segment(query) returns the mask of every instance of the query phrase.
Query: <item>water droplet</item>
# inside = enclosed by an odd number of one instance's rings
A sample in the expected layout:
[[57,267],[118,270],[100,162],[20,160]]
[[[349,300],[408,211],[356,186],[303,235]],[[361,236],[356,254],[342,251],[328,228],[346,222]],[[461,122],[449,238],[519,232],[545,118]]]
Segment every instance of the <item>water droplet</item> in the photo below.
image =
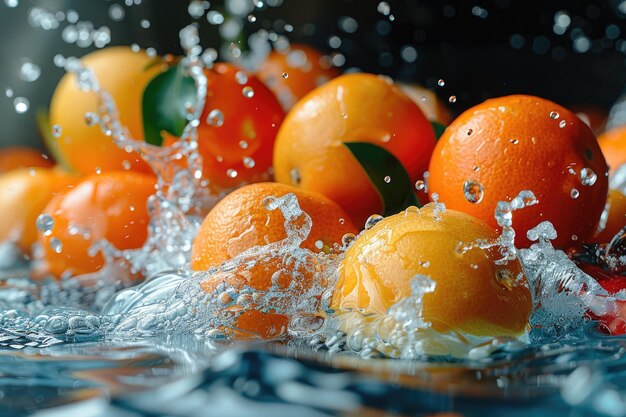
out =
[[322,250],[324,246],[324,244],[321,240],[317,240],[314,245],[317,249]]
[[263,0],[253,0],[253,5],[258,8],[263,8],[264,6],[265,5]]
[[454,95],[453,95],[449,97],[448,101],[451,103],[455,103],[457,101],[457,97]]
[[252,87],[248,86],[247,86],[242,89],[242,93],[244,97],[249,98],[250,98],[254,97],[254,90]]
[[421,180],[417,180],[419,181],[416,181],[415,186],[416,190],[420,191],[425,189],[426,185],[425,181]]
[[480,167],[478,166],[474,166],[473,169],[474,172],[478,172],[480,169]]
[[289,76],[287,72],[283,72],[282,74],[282,78],[287,79]]
[[206,120],[207,124],[213,126],[220,127],[223,125],[225,116],[224,115],[221,110],[217,109],[212,109],[209,113]]
[[19,4],[19,0],[4,0],[4,2],[7,7],[14,8],[18,6]]
[[577,241],[578,240],[578,236],[574,234],[571,236],[571,238],[573,241]]
[[576,199],[579,197],[580,193],[577,189],[573,188],[570,193],[571,198]]
[[347,233],[342,236],[342,243],[343,247],[347,247],[351,244],[353,243],[356,238],[357,237],[353,234],[351,233]]
[[30,105],[29,100],[23,97],[16,97],[13,102],[15,111],[19,114],[23,114],[27,112],[29,109]]
[[597,179],[597,176],[593,170],[589,168],[582,168],[580,174],[581,184],[585,186],[590,186],[594,185]]
[[515,139],[510,139],[510,143],[515,145],[519,143],[519,140]]
[[5,96],[8,98],[12,98],[14,94],[13,90],[10,88],[6,88],[5,91]]
[[235,78],[238,84],[243,85],[245,85],[248,81],[248,75],[243,71],[239,71],[235,74]]
[[[123,7],[118,4],[112,4],[109,8],[108,13],[111,20],[118,22],[123,20],[125,16],[125,11]],[[191,4],[190,7],[191,9]]]
[[37,217],[36,222],[36,226],[37,230],[45,236],[50,236],[54,227],[54,220],[49,214],[42,213]]
[[49,245],[52,250],[56,253],[59,254],[61,253],[63,249],[63,245],[61,241],[57,238],[51,238],[49,242]]
[[52,136],[56,138],[60,137],[62,133],[62,129],[60,125],[56,125],[52,126]]
[[301,178],[299,172],[300,171],[296,168],[292,168],[294,169],[290,170],[290,177],[293,184],[296,185],[300,184]]
[[27,82],[33,82],[37,80],[41,76],[41,71],[40,67],[28,60],[25,60],[21,65],[19,73],[20,79]]
[[226,173],[229,178],[236,178],[238,174],[238,172],[236,170],[232,169],[228,169],[226,172]]
[[339,221],[339,222],[341,225],[345,224],[345,220],[344,218],[340,218]]
[[369,230],[385,218],[381,215],[375,214],[369,217],[366,221],[364,226],[365,230]]
[[248,22],[252,23],[256,22],[257,18],[253,14],[249,14],[247,18]]
[[148,29],[150,26],[150,21],[146,19],[142,19],[140,22],[141,27],[145,29]]
[[474,204],[478,204],[482,201],[484,194],[484,189],[482,184],[476,181],[470,180],[466,180],[463,186],[464,195],[467,201]]
[[253,158],[249,157],[244,157],[243,160],[243,166],[249,169],[253,168],[255,165],[255,161]]
[[564,120],[561,120],[559,123],[559,128],[564,128],[567,124],[568,123]]
[[84,116],[84,120],[88,127],[89,126],[94,126],[97,122],[98,124],[98,118],[96,114],[91,112],[87,112]]
[[554,111],[552,111],[552,113],[551,111],[549,115],[550,117],[550,118],[555,120],[559,118],[560,116],[558,112]]
[[386,16],[390,15],[391,9],[390,4],[385,1],[381,1],[377,6],[377,11],[382,14]]
[[391,178],[390,176],[385,176],[384,178],[384,182],[386,183],[390,183],[392,179]]
[[439,87],[441,87],[445,86],[445,80],[443,79],[439,79],[437,83]]

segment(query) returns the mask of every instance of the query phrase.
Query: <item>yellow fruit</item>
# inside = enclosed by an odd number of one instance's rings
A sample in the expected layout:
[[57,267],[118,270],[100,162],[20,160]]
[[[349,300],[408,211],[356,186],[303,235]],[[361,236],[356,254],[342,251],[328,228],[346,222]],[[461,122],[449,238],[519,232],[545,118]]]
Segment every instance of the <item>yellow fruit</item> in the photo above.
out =
[[[390,307],[411,294],[411,278],[418,274],[426,275],[435,282],[434,292],[426,294],[423,299],[423,318],[437,331],[457,330],[479,336],[515,336],[524,332],[531,310],[531,294],[517,259],[500,266],[494,262],[501,257],[497,247],[486,249],[470,246],[478,240],[494,240],[497,233],[481,221],[466,214],[452,210],[436,213],[432,203],[421,209],[412,208],[383,220],[362,234],[348,250],[339,270],[339,281],[331,303],[336,311],[359,311],[366,315],[384,315]],[[459,248],[473,247],[465,251]]]

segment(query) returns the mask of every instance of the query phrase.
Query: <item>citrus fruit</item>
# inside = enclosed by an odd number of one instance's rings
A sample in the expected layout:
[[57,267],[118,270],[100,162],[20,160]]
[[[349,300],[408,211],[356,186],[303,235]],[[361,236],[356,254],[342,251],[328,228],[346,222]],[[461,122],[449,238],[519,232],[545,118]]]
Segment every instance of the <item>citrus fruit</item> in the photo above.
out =
[[339,71],[332,66],[330,58],[314,48],[301,44],[293,44],[285,50],[273,50],[263,63],[256,74],[258,78],[266,84],[274,93],[286,110],[290,109],[294,104],[312,90],[339,75]]
[[19,168],[35,168],[33,167],[49,168],[53,166],[53,162],[48,157],[44,156],[40,150],[32,148],[22,147],[9,147],[0,149],[0,173],[4,173]]
[[[264,204],[265,197],[281,197],[292,192],[297,198],[299,205],[312,219],[312,228],[307,239],[302,243],[302,247],[317,252],[336,243],[340,243],[344,234],[358,232],[345,213],[338,205],[321,195],[278,183],[258,183],[243,187],[229,194],[214,207],[205,218],[193,244],[191,260],[191,268],[198,271],[207,270],[213,266],[218,266],[228,260],[253,247],[280,241],[287,237],[284,224],[286,219],[279,210],[268,211]],[[257,290],[267,291],[272,285],[276,272],[287,269],[289,273],[281,281],[281,287],[287,287],[298,277],[297,282],[292,283],[303,289],[310,285],[313,277],[302,265],[286,265],[284,259],[271,257],[267,260],[261,257],[253,267],[243,276],[234,276],[228,273],[222,273],[212,276],[202,284],[203,289],[209,292],[222,282],[236,283],[240,286],[245,284]],[[238,329],[264,338],[272,337],[280,334],[282,329],[286,329],[289,319],[286,315],[260,312],[253,309],[248,309],[238,317],[236,324]]]
[[574,106],[567,107],[573,112],[591,128],[594,133],[598,136],[604,132],[606,125],[608,114],[606,110],[592,105],[574,105]]
[[591,239],[591,242],[600,243],[609,243],[613,237],[625,227],[626,227],[626,196],[620,190],[610,189],[608,195],[608,199],[609,209],[605,227],[603,230]]
[[620,126],[605,132],[597,138],[612,175],[622,164],[626,164],[626,126]]
[[[208,80],[208,94],[198,130],[198,148],[203,160],[203,176],[210,181],[210,186],[216,190],[232,189],[242,184],[271,180],[272,152],[276,135],[284,116],[280,103],[269,89],[254,76],[230,64],[219,63],[205,73]],[[177,139],[168,136],[163,144],[168,145]]]
[[375,144],[387,150],[401,162],[413,183],[421,178],[427,168],[429,159],[435,143],[432,127],[420,109],[387,78],[368,74],[350,74],[343,75],[312,91],[294,106],[285,119],[277,137],[274,152],[274,167],[276,181],[323,194],[339,204],[348,212],[355,224],[363,224],[369,216],[382,210],[381,198],[369,179],[368,175],[350,151],[343,144],[347,142],[366,142]]
[[[97,123],[90,125],[86,120],[86,113],[98,113],[98,98],[96,93],[81,91],[77,85],[76,76],[68,72],[57,85],[51,102],[49,120],[50,126],[58,127],[60,134],[47,137],[49,150],[73,170],[82,174],[88,174],[96,172],[129,169],[150,172],[148,166],[136,152],[129,153],[117,146],[110,136],[105,135]],[[150,57],[143,51],[135,52],[129,47],[110,47],[85,55],[80,62],[93,72],[97,79],[101,88],[107,91],[115,101],[121,122],[128,130],[131,137],[140,141],[143,137],[142,99],[144,90],[149,81],[164,69],[161,65],[151,65],[155,59]]]
[[517,233],[515,243],[520,247],[528,246],[527,231],[543,221],[550,221],[559,235],[553,243],[557,246],[565,246],[579,239],[584,241],[593,235],[606,201],[608,183],[606,163],[591,129],[570,111],[550,101],[533,96],[515,95],[488,100],[464,112],[448,127],[438,142],[430,162],[429,191],[436,194],[447,207],[465,212],[479,218],[493,227],[497,227],[494,212],[499,201],[511,200],[522,190],[531,190],[538,199],[538,204],[516,212],[513,216],[513,226]]
[[26,253],[30,253],[31,247],[37,239],[36,219],[48,202],[56,195],[68,190],[77,180],[57,170],[42,168],[23,168],[4,173],[0,177],[0,210],[2,214],[0,218],[0,241],[11,241],[16,242],[19,248]]
[[398,83],[402,91],[418,105],[428,120],[437,122],[446,126],[452,121],[452,118],[450,112],[434,92],[416,84]]
[[141,247],[147,237],[149,218],[147,210],[147,198],[155,192],[155,183],[153,177],[134,172],[110,172],[85,177],[71,190],[52,199],[42,212],[50,226],[48,230],[40,231],[39,240],[41,251],[37,258],[39,264],[37,275],[49,275],[60,277],[64,274],[78,275],[97,271],[104,265],[104,259],[101,253],[91,257],[88,250],[93,244],[105,239],[119,249],[132,249]]
[[[359,311],[365,315],[384,315],[390,307],[411,294],[411,278],[418,274],[426,275],[435,282],[434,291],[423,296],[423,319],[438,331],[457,330],[479,336],[517,336],[525,330],[531,310],[531,295],[519,262],[515,260],[499,266],[494,262],[501,257],[496,246],[486,250],[471,245],[480,239],[494,240],[497,232],[479,220],[459,211],[451,210],[436,213],[434,204],[429,204],[420,209],[413,207],[383,220],[359,236],[347,251],[339,269],[339,280],[331,303],[336,312]],[[473,247],[464,251],[459,247]]]

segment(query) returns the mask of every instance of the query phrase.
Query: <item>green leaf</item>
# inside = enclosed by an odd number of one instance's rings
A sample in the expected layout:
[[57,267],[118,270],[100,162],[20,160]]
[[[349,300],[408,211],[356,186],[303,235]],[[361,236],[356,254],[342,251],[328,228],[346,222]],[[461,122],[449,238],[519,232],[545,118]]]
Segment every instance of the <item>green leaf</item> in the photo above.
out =
[[144,91],[142,104],[145,141],[151,144],[160,146],[163,140],[161,132],[165,131],[177,137],[181,135],[187,122],[186,113],[188,103],[195,104],[196,100],[196,89],[193,79],[185,75],[182,67],[178,65],[169,69],[153,78]]
[[435,121],[431,121],[431,124],[433,128],[435,134],[436,140],[440,140],[439,139],[442,135],[446,129],[446,126],[440,123]]
[[[372,183],[380,195],[383,205],[383,215],[386,216],[398,213],[410,206],[415,206],[420,207],[414,192],[413,185],[408,174],[399,160],[392,154],[385,149],[374,144],[363,142],[348,142],[344,144],[356,158],[366,172]],[[389,182],[385,181],[386,176],[390,178]]]

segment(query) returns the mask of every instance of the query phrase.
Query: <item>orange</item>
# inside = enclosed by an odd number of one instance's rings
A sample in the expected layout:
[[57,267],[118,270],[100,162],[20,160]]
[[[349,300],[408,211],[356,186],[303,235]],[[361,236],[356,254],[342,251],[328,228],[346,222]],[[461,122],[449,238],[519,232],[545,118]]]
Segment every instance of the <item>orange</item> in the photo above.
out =
[[[151,172],[146,164],[136,152],[128,153],[116,145],[110,136],[105,135],[98,124],[90,126],[86,123],[85,113],[97,113],[98,103],[97,93],[81,91],[76,83],[76,77],[69,72],[62,78],[54,92],[50,107],[50,126],[57,126],[61,129],[58,138],[52,135],[48,137],[48,147],[55,156],[70,168],[82,174],[94,173],[98,170],[107,171],[130,169],[146,172]],[[106,90],[115,101],[122,124],[127,127],[131,137],[139,140],[143,139],[142,99],[144,90],[148,83],[164,68],[159,64],[146,69],[156,59],[150,57],[144,52],[134,52],[128,47],[110,47],[90,53],[81,59],[82,64],[94,72],[102,89]]]
[[497,232],[481,221],[460,211],[448,210],[435,214],[434,204],[428,204],[421,209],[413,208],[384,219],[361,235],[347,251],[339,269],[339,280],[331,303],[337,312],[359,311],[365,315],[384,315],[390,307],[411,294],[411,278],[419,274],[426,275],[435,282],[434,292],[424,294],[422,316],[437,331],[457,330],[479,336],[517,336],[524,332],[531,310],[531,295],[519,262],[515,260],[503,265],[496,265],[494,261],[501,257],[496,246],[488,250],[475,247],[464,252],[458,247],[468,246],[480,239],[494,240]]
[[49,168],[53,166],[53,162],[48,157],[44,156],[40,150],[32,148],[15,146],[17,147],[12,147],[2,148],[0,151],[0,173],[4,173],[19,168],[35,168],[33,167]]
[[[280,241],[286,238],[284,225],[285,219],[279,210],[268,211],[265,207],[264,201],[267,196],[280,197],[292,192],[297,197],[299,205],[312,219],[312,229],[307,239],[303,242],[302,247],[318,253],[322,247],[329,248],[335,243],[340,243],[344,234],[358,232],[347,217],[346,213],[336,204],[319,194],[276,183],[259,183],[243,187],[229,194],[214,207],[205,218],[193,244],[191,260],[191,268],[198,271],[207,270],[213,266],[218,266],[228,260],[253,247]],[[311,285],[312,276],[302,266],[286,265],[283,259],[262,259],[244,276],[227,273],[221,273],[212,276],[201,285],[209,293],[223,281],[239,287],[245,284],[263,292],[272,286],[272,278],[274,274],[284,268],[288,269],[291,278],[280,284],[286,288],[297,275],[300,279],[295,284],[303,288]],[[236,319],[238,329],[264,338],[275,337],[285,330],[289,321],[287,316],[248,309]]]
[[126,171],[105,173],[86,177],[71,190],[52,199],[42,212],[49,216],[53,223],[50,233],[41,232],[38,236],[42,251],[37,257],[39,263],[37,275],[49,275],[60,277],[65,274],[78,275],[97,271],[103,266],[104,260],[101,252],[94,256],[89,256],[89,249],[93,244],[105,239],[119,249],[134,249],[142,246],[147,237],[149,220],[147,208],[147,198],[155,192],[153,177],[138,173]]
[[538,199],[539,204],[514,212],[513,226],[517,233],[516,244],[520,247],[529,246],[526,231],[543,221],[551,221],[559,235],[553,244],[562,248],[576,240],[584,241],[593,235],[604,207],[608,190],[607,166],[592,130],[570,111],[550,101],[533,96],[515,95],[488,100],[464,112],[448,127],[438,142],[430,162],[429,191],[436,194],[450,208],[462,211],[477,217],[493,227],[497,227],[494,213],[498,202],[512,199],[522,190],[531,190]]
[[330,58],[314,48],[301,44],[292,44],[288,49],[279,51],[272,51],[260,67],[256,75],[262,81],[271,89],[282,104],[284,109],[289,110],[299,100],[312,90],[339,75],[339,71],[332,66]]
[[395,156],[403,165],[413,182],[422,179],[435,143],[432,127],[420,109],[387,78],[368,74],[350,74],[341,76],[314,90],[297,103],[288,114],[277,136],[274,152],[274,166],[276,181],[324,194],[344,208],[356,224],[362,225],[369,216],[382,211],[382,204],[379,194],[371,183],[367,174],[353,155],[342,143],[347,142],[369,142],[384,148]]
[[[205,71],[208,81],[208,95],[198,129],[198,148],[203,160],[203,176],[210,181],[210,187],[217,191],[232,189],[242,184],[271,180],[272,152],[276,135],[284,116],[280,103],[269,89],[254,76],[230,64],[218,63],[212,69]],[[175,139],[171,137],[165,139],[164,145],[170,145]]]
[[622,164],[626,164],[626,126],[619,126],[604,133],[598,137],[598,141],[610,170],[612,175]]
[[27,169],[23,168],[4,173],[0,177],[0,220],[0,241],[14,241],[23,252],[30,253],[31,247],[37,239],[36,219],[48,202],[56,195],[70,189],[77,180],[57,170],[42,168],[33,168]]
[[626,225],[626,196],[620,190],[610,189],[608,196],[609,211],[605,228],[599,233],[591,239],[591,242],[600,243],[609,243],[613,237],[623,229]]
[[605,109],[591,105],[576,105],[568,107],[572,111],[591,128],[594,133],[598,136],[604,132],[608,118],[608,114]]
[[437,122],[446,126],[452,121],[452,118],[450,112],[434,92],[416,84],[398,83],[403,92],[418,105],[428,120]]

